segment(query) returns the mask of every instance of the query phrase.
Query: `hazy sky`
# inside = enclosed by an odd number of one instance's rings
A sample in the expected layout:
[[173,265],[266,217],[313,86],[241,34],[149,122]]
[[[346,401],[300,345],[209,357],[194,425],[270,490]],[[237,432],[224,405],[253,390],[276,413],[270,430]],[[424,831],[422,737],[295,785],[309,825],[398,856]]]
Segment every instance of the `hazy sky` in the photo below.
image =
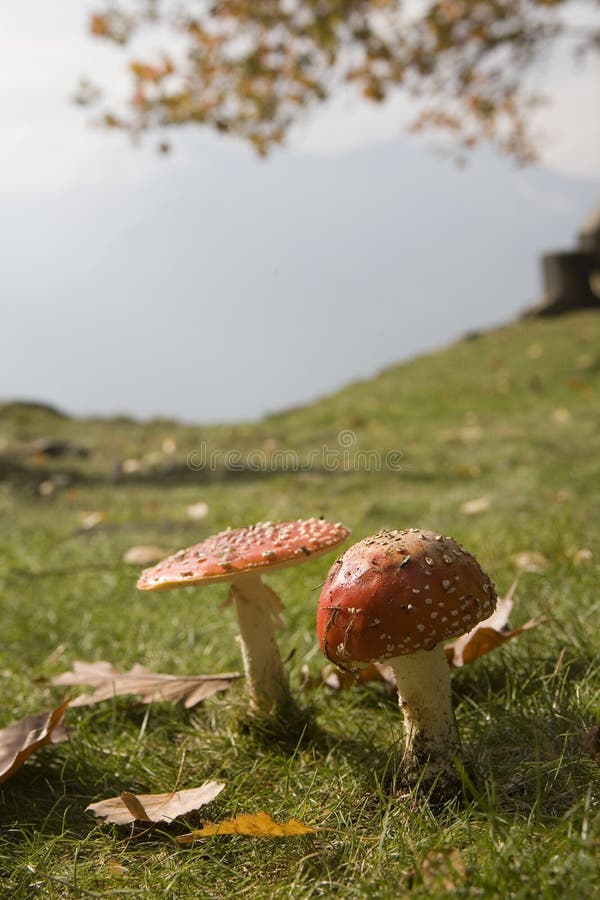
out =
[[555,101],[537,122],[544,131],[544,166],[522,171],[488,151],[478,153],[466,169],[459,170],[401,131],[407,104],[400,99],[381,110],[361,105],[346,94],[299,126],[290,147],[261,162],[242,146],[197,130],[181,134],[171,158],[157,157],[152,143],[134,150],[125,138],[93,130],[68,99],[80,74],[99,75],[119,88],[119,53],[84,36],[84,2],[21,0],[0,11],[0,105],[3,125],[0,147],[1,266],[0,397],[42,399],[77,413],[169,414],[197,421],[245,419],[314,398],[408,356],[440,345],[467,330],[505,321],[537,297],[541,289],[538,256],[542,251],[571,246],[579,223],[600,195],[600,83],[597,64],[578,74],[561,58],[549,61],[539,79]]

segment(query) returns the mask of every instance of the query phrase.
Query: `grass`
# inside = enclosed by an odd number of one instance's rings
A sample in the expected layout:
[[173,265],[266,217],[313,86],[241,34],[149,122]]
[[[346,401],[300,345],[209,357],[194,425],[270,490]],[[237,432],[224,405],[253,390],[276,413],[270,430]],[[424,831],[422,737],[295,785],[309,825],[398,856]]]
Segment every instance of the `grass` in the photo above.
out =
[[[69,712],[70,742],[42,750],[0,789],[0,893],[13,897],[315,898],[484,897],[598,897],[600,846],[600,768],[582,749],[582,738],[599,717],[598,491],[600,484],[600,315],[589,313],[558,320],[520,322],[397,367],[312,405],[236,426],[186,426],[171,422],[75,421],[40,408],[10,404],[0,409],[0,605],[1,726],[58,703],[65,693],[35,680],[67,669],[75,659],[107,659],[120,668],[141,662],[159,672],[211,673],[239,667],[233,614],[221,608],[227,590],[221,586],[149,595],[135,592],[136,569],[121,560],[132,544],[157,544],[172,551],[229,525],[322,514],[351,526],[355,540],[384,527],[424,527],[451,534],[474,552],[503,593],[517,574],[513,556],[522,551],[542,552],[550,562],[545,572],[522,574],[513,624],[534,616],[547,618],[545,625],[453,675],[456,715],[466,751],[463,799],[437,809],[416,795],[396,797],[390,790],[400,713],[378,684],[336,694],[323,687],[307,694],[300,690],[301,667],[316,675],[322,664],[314,636],[314,608],[331,557],[274,573],[269,582],[285,600],[287,627],[280,640],[295,694],[317,723],[305,740],[282,740],[238,728],[245,704],[241,686],[190,712],[161,702],[142,708],[122,700]],[[315,836],[276,840],[220,837],[183,848],[173,839],[184,827],[158,827],[142,836],[97,823],[84,811],[88,803],[123,791],[163,792],[174,786],[184,753],[181,788],[220,778],[228,786],[201,816],[213,820],[263,809],[278,819],[295,817],[322,829]],[[89,457],[26,455],[27,443],[50,435],[89,448]],[[191,467],[202,448],[222,452],[211,471]],[[487,496],[490,507],[476,516],[460,511],[464,502]],[[290,451],[312,466],[286,472],[280,451]],[[191,521],[185,507],[202,499],[210,506],[205,520]],[[233,472],[223,464],[226,450],[238,450],[243,464]],[[82,514],[101,510],[104,519],[93,528],[82,528]],[[355,455],[370,450],[371,470]]]

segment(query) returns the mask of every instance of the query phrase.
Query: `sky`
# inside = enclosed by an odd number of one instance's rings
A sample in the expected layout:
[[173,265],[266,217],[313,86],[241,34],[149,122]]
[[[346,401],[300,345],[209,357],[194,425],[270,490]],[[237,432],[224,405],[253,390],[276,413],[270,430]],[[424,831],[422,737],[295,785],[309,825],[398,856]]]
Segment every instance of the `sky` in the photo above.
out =
[[572,247],[580,223],[600,197],[600,74],[597,60],[580,72],[560,56],[549,60],[535,78],[553,100],[535,124],[542,133],[543,164],[523,170],[489,150],[478,151],[463,170],[433,151],[430,142],[403,133],[408,103],[401,97],[380,108],[359,103],[346,91],[297,126],[289,145],[264,162],[239,143],[196,129],[181,134],[170,157],[157,156],[152,140],[135,149],[123,135],[109,135],[89,125],[89,115],[70,102],[78,78],[85,73],[119,90],[123,60],[117,51],[85,36],[86,2],[22,0],[0,11],[0,108],[3,122],[0,149],[0,305],[0,399],[41,399],[74,414],[167,415],[197,422],[246,420],[311,400],[411,356],[442,346],[465,332],[506,322],[541,295],[540,253]]

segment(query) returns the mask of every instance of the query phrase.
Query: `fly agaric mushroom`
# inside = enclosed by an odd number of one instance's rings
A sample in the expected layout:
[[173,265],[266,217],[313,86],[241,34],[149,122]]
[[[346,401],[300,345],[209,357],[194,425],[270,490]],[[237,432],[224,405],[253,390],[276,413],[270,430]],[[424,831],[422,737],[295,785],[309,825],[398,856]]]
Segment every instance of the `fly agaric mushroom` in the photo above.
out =
[[240,641],[251,708],[255,711],[273,712],[284,708],[289,700],[288,686],[274,633],[274,624],[282,607],[278,596],[262,582],[261,575],[267,571],[296,564],[328,552],[348,537],[349,531],[339,523],[334,524],[322,519],[312,519],[273,523],[267,522],[221,532],[189,548],[182,550],[143,572],[137,583],[138,590],[161,590],[227,581],[231,582],[230,597],[235,603],[240,631]]
[[493,612],[496,602],[494,585],[472,555],[451,538],[429,531],[411,530],[384,530],[353,545],[332,566],[319,599],[317,621],[318,640],[325,656],[343,668],[356,668],[357,663],[386,662],[393,668],[397,684],[399,703],[404,719],[404,768],[408,782],[454,779],[453,759],[460,754],[460,744],[451,702],[450,673],[442,642],[469,631]]

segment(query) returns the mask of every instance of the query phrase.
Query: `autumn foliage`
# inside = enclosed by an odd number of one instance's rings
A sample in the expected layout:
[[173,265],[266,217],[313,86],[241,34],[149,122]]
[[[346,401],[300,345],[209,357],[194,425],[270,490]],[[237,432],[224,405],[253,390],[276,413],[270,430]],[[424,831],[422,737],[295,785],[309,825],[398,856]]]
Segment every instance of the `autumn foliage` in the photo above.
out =
[[[364,98],[380,103],[399,87],[419,100],[419,112],[411,127],[416,131],[431,126],[452,133],[459,154],[486,140],[525,163],[536,155],[529,124],[529,114],[537,99],[526,89],[523,76],[568,29],[561,14],[570,0],[423,0],[404,4],[401,0],[222,0],[175,3],[167,0],[123,0],[92,13],[89,23],[91,35],[126,46],[141,29],[161,27],[160,38],[179,50],[155,55],[152,59],[130,58],[129,65],[132,87],[127,109],[123,113],[104,112],[104,124],[136,134],[195,122],[249,141],[261,156],[283,141],[305,108],[325,100],[340,84],[351,83]],[[572,35],[571,48],[578,53],[598,43],[598,33],[591,27]],[[89,102],[90,92],[87,81],[80,92],[81,102]]]

